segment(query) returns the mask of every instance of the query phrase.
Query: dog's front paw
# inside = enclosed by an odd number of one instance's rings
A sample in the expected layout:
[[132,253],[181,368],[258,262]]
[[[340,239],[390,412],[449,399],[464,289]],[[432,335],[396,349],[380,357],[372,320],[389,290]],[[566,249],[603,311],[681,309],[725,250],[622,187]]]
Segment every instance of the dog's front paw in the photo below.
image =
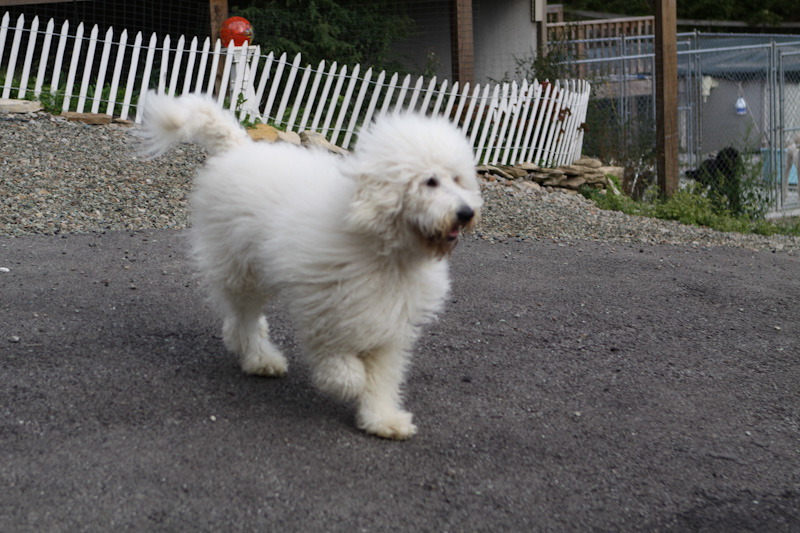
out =
[[249,359],[242,364],[243,371],[251,375],[270,377],[281,377],[285,376],[288,370],[288,363],[281,357],[280,359],[274,358],[268,360],[260,359]]
[[245,355],[241,361],[241,365],[244,372],[251,375],[270,377],[282,377],[286,375],[288,368],[288,364],[284,355],[266,339],[262,339],[258,349]]
[[285,376],[288,370],[288,364],[286,359],[279,349],[271,343],[265,334],[258,342],[254,343],[254,349],[246,353],[241,361],[242,370],[251,375],[279,378]]
[[359,413],[357,425],[361,429],[368,433],[387,439],[405,440],[411,437],[417,433],[417,427],[412,422],[412,414],[405,411],[396,411],[389,414],[380,416],[372,414]]

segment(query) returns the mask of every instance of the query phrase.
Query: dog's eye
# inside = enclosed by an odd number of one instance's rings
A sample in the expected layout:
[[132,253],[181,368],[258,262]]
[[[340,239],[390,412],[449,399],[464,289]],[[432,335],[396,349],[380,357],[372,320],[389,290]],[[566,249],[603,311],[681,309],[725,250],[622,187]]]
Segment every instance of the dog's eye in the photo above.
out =
[[431,177],[426,181],[426,185],[429,187],[437,187],[439,184],[439,180],[435,177]]
[[461,178],[459,176],[455,176],[453,179],[454,183],[459,184],[460,184]]

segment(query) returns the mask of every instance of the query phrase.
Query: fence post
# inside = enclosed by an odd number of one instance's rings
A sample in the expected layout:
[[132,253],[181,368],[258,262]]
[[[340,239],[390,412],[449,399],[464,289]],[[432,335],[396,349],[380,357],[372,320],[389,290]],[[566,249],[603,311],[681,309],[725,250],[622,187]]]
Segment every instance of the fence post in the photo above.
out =
[[676,0],[655,0],[656,15],[655,50],[656,103],[657,165],[658,182],[662,195],[670,196],[678,190],[678,142],[677,119],[677,50],[676,27]]
[[454,81],[459,81],[462,85],[473,81],[474,73],[474,65],[473,20],[473,13],[472,0],[451,0],[450,4],[451,16],[451,55]]

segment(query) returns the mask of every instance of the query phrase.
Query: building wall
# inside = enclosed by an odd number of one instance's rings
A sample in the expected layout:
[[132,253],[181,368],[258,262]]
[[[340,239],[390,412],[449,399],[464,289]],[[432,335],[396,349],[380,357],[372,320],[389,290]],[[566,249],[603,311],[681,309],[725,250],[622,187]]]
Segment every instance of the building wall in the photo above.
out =
[[[476,82],[482,83],[490,79],[498,80],[515,75],[515,57],[530,56],[535,49],[537,40],[536,24],[531,21],[531,0],[473,0],[474,69]],[[409,71],[421,75],[426,66],[431,67],[437,77],[451,79],[453,74],[450,42],[450,0],[423,1],[419,0],[409,0],[406,5],[408,14],[415,20],[418,30],[415,36],[397,45],[396,50],[401,60]]]
[[745,115],[737,115],[735,109],[736,102],[739,97],[739,84],[735,82],[719,79],[716,87],[712,89],[705,102],[701,102],[701,129],[702,149],[704,153],[716,152],[727,146],[742,148],[747,144],[750,149],[760,149],[760,133],[768,129],[765,95],[765,83],[761,80],[741,82],[742,92],[748,108]]
[[515,58],[532,57],[536,47],[537,37],[536,26],[531,19],[531,2],[527,0],[494,0],[483,2],[473,18],[475,41],[475,81],[484,81],[488,78],[500,80],[507,76],[513,79],[516,65]]

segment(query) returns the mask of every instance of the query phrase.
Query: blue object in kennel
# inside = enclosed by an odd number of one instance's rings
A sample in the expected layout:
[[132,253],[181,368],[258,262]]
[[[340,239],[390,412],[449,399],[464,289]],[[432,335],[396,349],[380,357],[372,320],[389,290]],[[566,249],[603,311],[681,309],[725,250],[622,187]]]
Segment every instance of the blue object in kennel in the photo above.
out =
[[[768,168],[772,153],[775,153],[777,157],[777,161],[775,161],[773,171],[778,177],[778,183],[782,179],[784,168],[784,150],[782,149],[777,150],[761,149],[763,166],[762,167],[762,176],[765,181],[770,181],[769,168]],[[794,164],[790,170],[788,182],[791,185],[798,185],[798,168]]]

